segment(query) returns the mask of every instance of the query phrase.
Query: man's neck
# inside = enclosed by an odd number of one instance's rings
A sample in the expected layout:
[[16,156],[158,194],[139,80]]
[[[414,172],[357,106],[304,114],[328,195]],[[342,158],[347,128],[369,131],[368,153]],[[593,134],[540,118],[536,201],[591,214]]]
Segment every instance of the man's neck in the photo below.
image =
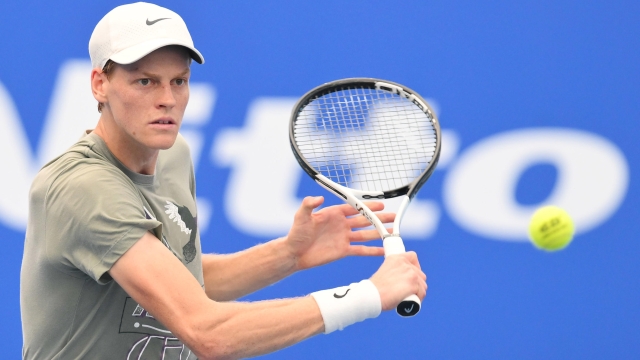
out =
[[126,132],[114,125],[113,121],[104,118],[104,113],[93,132],[104,140],[111,153],[124,165],[129,169],[135,172],[146,175],[153,175],[155,171],[155,167],[159,151],[156,149],[151,149],[135,141]]

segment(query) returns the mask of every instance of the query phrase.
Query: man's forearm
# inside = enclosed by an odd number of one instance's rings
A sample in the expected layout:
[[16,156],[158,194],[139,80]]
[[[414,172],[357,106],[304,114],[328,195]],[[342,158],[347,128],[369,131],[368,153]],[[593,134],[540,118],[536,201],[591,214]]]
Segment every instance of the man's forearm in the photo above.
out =
[[210,355],[212,359],[235,359],[256,356],[269,353],[292,345],[312,336],[322,333],[324,329],[324,324],[320,313],[314,299],[309,296],[304,298],[275,300],[260,302],[245,303],[239,302],[219,303],[211,310],[210,317],[200,312],[198,324],[195,328],[197,336],[189,342],[203,345],[196,350],[199,358],[208,359]]
[[203,254],[202,259],[206,293],[209,298],[218,301],[234,300],[272,284],[295,272],[296,268],[296,260],[286,249],[284,245],[284,238],[280,238],[237,253],[221,255],[213,254]]

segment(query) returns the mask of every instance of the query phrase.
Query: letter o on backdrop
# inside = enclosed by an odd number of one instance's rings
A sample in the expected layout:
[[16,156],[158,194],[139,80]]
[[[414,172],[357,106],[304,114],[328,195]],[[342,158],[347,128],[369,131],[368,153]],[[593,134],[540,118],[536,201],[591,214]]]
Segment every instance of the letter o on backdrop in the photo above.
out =
[[[496,134],[480,141],[466,149],[452,165],[445,178],[443,195],[446,208],[452,219],[469,232],[492,239],[511,241],[525,241],[527,237],[527,228],[530,216],[537,207],[548,204],[552,204],[565,208],[575,220],[577,233],[584,233],[598,226],[611,217],[625,197],[629,180],[628,164],[623,154],[614,143],[596,134],[580,130],[564,128],[528,128]],[[551,163],[557,168],[558,176],[554,187],[547,199],[540,204],[524,205],[517,203],[515,193],[518,181],[526,168],[540,163]]]

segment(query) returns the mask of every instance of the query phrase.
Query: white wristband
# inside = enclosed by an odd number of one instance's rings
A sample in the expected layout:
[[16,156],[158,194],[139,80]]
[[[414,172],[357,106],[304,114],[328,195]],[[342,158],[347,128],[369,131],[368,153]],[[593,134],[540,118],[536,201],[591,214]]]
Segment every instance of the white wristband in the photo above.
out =
[[364,280],[358,283],[353,283],[347,286],[315,292],[311,294],[317,303],[323,318],[325,329],[325,335],[336,330],[341,330],[347,326],[364,320],[370,318],[376,318],[381,312],[381,302],[379,292],[373,283],[369,280]]

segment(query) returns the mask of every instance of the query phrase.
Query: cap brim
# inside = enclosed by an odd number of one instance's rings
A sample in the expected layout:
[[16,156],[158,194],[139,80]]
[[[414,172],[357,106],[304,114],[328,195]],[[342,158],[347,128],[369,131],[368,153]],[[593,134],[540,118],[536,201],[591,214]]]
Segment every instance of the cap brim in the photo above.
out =
[[197,62],[201,64],[204,64],[204,59],[201,53],[191,45],[174,39],[166,38],[152,40],[133,46],[114,54],[110,58],[111,60],[119,64],[130,64],[135,62],[154,51],[165,46],[175,45],[182,46],[188,49],[191,57]]

